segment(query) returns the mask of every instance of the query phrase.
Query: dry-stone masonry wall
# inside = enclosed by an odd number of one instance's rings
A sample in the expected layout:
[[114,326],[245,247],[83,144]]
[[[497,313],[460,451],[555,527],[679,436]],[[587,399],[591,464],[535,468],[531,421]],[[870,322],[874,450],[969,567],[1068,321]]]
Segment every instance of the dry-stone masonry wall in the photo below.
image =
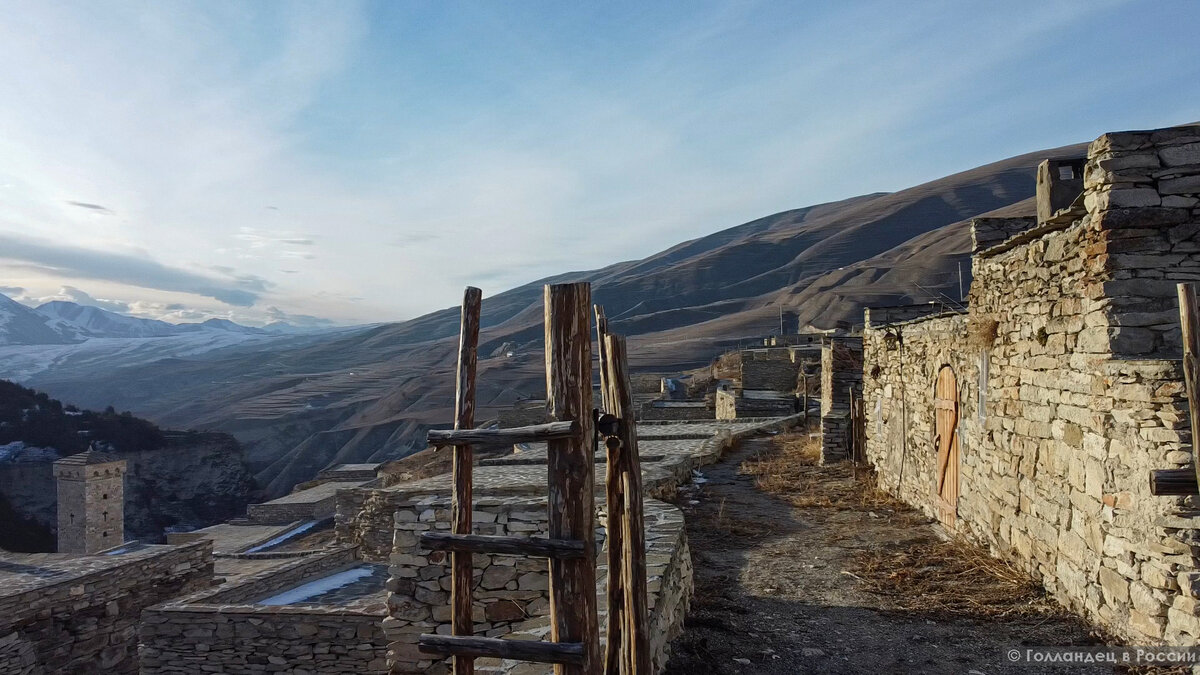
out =
[[[444,665],[416,648],[421,633],[448,633],[450,629],[450,571],[447,553],[423,550],[419,543],[420,532],[450,530],[448,498],[429,496],[395,513],[395,550],[391,559],[388,602],[389,615],[383,627],[391,643],[391,673],[417,673],[440,672]],[[474,620],[476,634],[493,637],[532,631],[540,636],[548,629],[549,600],[547,563],[544,559],[504,555],[475,555],[474,560]],[[651,646],[657,668],[665,665],[668,643],[680,633],[692,592],[691,564],[681,512],[671,505],[648,499],[645,504],[648,588],[650,606]],[[548,528],[546,499],[481,497],[474,503],[473,518],[476,534],[544,536]],[[603,552],[598,550],[598,593],[603,597],[606,572]],[[533,666],[508,663],[503,670],[522,668],[521,673],[541,672]],[[597,530],[598,549],[604,542],[604,529]]]
[[784,348],[742,350],[740,354],[741,358],[740,384],[743,389],[764,390],[791,392],[796,390],[800,363],[792,349]]
[[151,546],[120,555],[71,557],[49,554],[0,554],[0,672],[57,674],[138,673],[137,634],[139,616],[145,607],[172,597],[196,591],[212,584],[211,543],[206,541],[177,547]]
[[862,386],[863,372],[863,355],[861,339],[848,337],[826,337],[822,343],[821,369],[821,462],[825,463],[848,458],[850,422],[849,411],[852,390],[859,392]]
[[255,604],[262,598],[362,563],[350,547],[298,559],[245,578],[237,582],[145,610],[140,631],[142,675],[177,673],[217,672],[235,675],[270,672],[325,674],[386,674],[387,643],[381,628],[385,613],[384,594],[345,606],[298,603],[286,606]]
[[1190,440],[1179,362],[1152,358],[1178,355],[1179,331],[1173,284],[1200,277],[1200,127],[1108,134],[1092,143],[1085,169],[1084,207],[1063,213],[975,255],[969,314],[869,328],[864,335],[867,453],[879,470],[881,485],[934,516],[936,512],[933,382],[943,365],[953,368],[958,385],[960,454],[957,530],[1024,566],[1067,606],[1133,641],[1195,644],[1200,634],[1200,575],[1197,565],[1200,519],[1183,509],[1183,500],[1149,495],[1149,471],[1190,464]]

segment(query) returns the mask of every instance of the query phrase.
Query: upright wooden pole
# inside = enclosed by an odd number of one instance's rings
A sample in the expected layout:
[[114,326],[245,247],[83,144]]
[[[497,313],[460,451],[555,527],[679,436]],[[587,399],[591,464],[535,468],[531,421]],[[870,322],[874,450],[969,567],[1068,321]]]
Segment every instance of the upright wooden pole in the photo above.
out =
[[[607,565],[606,602],[607,615],[604,672],[608,675],[619,675],[628,659],[621,657],[627,646],[623,631],[625,620],[625,589],[623,583],[622,563],[624,554],[623,524],[624,518],[624,498],[622,474],[623,465],[621,444],[619,438],[608,438],[605,443],[606,455],[606,526]],[[607,324],[602,305],[594,305],[596,324],[602,401],[601,409],[607,412],[613,411],[612,390],[608,377]]]
[[580,642],[584,647],[582,665],[555,664],[555,675],[598,675],[602,666],[598,645],[598,623],[596,601],[594,513],[593,403],[591,370],[590,285],[586,283],[546,285],[544,293],[546,388],[548,410],[552,421],[578,421],[581,433],[574,438],[551,440],[548,444],[549,538],[584,541],[585,557],[574,559],[550,559],[551,637],[555,642]]
[[1177,287],[1180,310],[1183,350],[1183,362],[1185,381],[1189,404],[1192,435],[1193,462],[1198,482],[1200,482],[1200,420],[1200,362],[1196,359],[1200,358],[1200,312],[1198,308],[1196,286],[1191,283],[1180,283]]
[[609,334],[607,338],[607,349],[609,368],[608,382],[611,389],[614,407],[611,412],[621,420],[619,435],[622,447],[623,483],[625,513],[623,523],[624,554],[622,568],[625,589],[626,627],[629,650],[630,668],[627,672],[631,675],[651,675],[648,624],[647,589],[642,481],[635,419],[636,415],[629,375],[626,343],[623,337]]
[[[460,325],[460,342],[456,376],[455,430],[473,428],[476,391],[475,382],[482,292],[479,288],[469,287],[465,290],[462,306]],[[472,475],[473,451],[470,445],[454,446],[452,473],[454,488],[452,500],[452,533],[468,535],[472,533]],[[472,553],[455,551],[451,555],[452,581],[451,589],[452,603],[452,634],[458,636],[473,636],[472,609]],[[474,671],[474,657],[456,655],[452,657],[454,675],[472,675]]]
[[593,306],[594,310],[596,323],[597,343],[601,399],[600,409],[605,412],[611,411],[608,400],[607,371],[607,353],[605,339],[607,332],[607,322],[603,306],[597,304]]

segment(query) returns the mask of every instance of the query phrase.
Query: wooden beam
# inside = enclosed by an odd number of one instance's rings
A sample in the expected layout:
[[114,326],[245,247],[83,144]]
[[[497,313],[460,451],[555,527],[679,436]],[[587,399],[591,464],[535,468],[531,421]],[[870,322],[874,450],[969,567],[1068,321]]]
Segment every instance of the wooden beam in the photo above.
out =
[[1200,445],[1200,361],[1200,312],[1198,308],[1196,288],[1193,283],[1180,283],[1177,287],[1180,311],[1183,349],[1183,365],[1189,405],[1192,436],[1193,460],[1193,470],[1200,483],[1200,454],[1197,450]]
[[519,443],[542,442],[557,439],[573,437],[579,435],[579,424],[575,421],[565,421],[537,425],[500,429],[477,429],[431,430],[426,434],[429,444],[437,446],[493,445],[511,445]]
[[636,415],[629,375],[627,349],[624,337],[610,334],[607,338],[609,370],[608,380],[614,407],[610,412],[621,419],[620,436],[622,450],[624,513],[622,522],[624,554],[622,564],[625,595],[627,643],[629,647],[629,675],[651,675],[647,596],[643,499],[639,452],[635,421]]
[[425,532],[420,535],[420,543],[425,549],[486,554],[502,554],[552,558],[581,558],[586,554],[583,541],[512,536],[468,535],[440,532]]
[[1154,470],[1150,472],[1150,491],[1153,496],[1180,496],[1200,494],[1200,484],[1194,470],[1190,468],[1178,469]]
[[598,675],[602,666],[599,650],[594,541],[594,457],[590,443],[593,429],[590,320],[591,316],[590,285],[586,283],[546,285],[544,292],[546,391],[549,415],[553,421],[578,421],[581,433],[575,438],[550,440],[548,450],[549,536],[556,539],[583,540],[586,551],[585,557],[578,559],[550,559],[551,635],[554,642],[583,643],[583,657],[581,663],[555,664],[555,675]]
[[[459,354],[456,373],[455,430],[471,429],[474,425],[477,350],[479,334],[482,290],[472,287],[466,287],[461,311]],[[473,451],[470,445],[456,445],[454,451],[452,469],[454,489],[452,500],[452,530],[454,534],[469,535],[472,531],[473,483],[472,469]],[[452,611],[452,633],[456,636],[473,636],[472,616],[472,553],[455,551],[451,555],[452,580],[451,589]],[[454,675],[472,675],[474,671],[474,658],[468,654],[459,654],[452,657]]]
[[444,655],[453,655],[458,658],[490,657],[531,662],[580,665],[583,661],[585,651],[582,643],[557,643],[549,642],[476,637],[451,636],[424,634],[419,637],[418,648],[423,652]]

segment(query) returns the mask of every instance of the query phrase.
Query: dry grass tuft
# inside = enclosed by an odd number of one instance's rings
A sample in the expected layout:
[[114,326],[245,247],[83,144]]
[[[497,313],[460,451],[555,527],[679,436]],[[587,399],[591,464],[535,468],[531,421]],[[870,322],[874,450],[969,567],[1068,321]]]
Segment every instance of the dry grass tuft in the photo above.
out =
[[874,508],[894,508],[903,505],[875,486],[874,472],[869,469],[856,469],[846,463],[823,467],[818,465],[820,454],[820,442],[818,437],[811,437],[806,433],[789,433],[775,436],[770,440],[768,449],[743,462],[740,472],[756,477],[756,485],[760,490],[780,497],[797,507],[827,507],[843,509]]
[[856,573],[866,590],[890,597],[899,608],[904,610],[995,618],[1064,615],[1065,610],[1046,595],[1043,589],[1028,576],[999,559],[993,557],[982,547],[958,540],[923,542],[892,550],[861,551],[858,556]]
[[994,344],[998,336],[998,329],[999,323],[996,319],[985,318],[972,320],[969,324],[967,330],[967,341],[968,345],[976,349],[990,349]]

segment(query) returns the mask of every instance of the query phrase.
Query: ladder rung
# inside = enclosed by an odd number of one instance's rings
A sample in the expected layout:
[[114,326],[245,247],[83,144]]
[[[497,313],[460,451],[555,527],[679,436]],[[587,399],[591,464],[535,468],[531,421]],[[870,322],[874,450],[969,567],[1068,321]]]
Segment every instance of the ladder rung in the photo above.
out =
[[485,445],[505,445],[546,441],[574,437],[579,433],[578,421],[562,421],[530,426],[499,429],[429,430],[427,437],[429,444],[437,446]]
[[571,540],[506,536],[457,534],[442,532],[427,532],[420,535],[421,546],[431,550],[444,550],[477,553],[507,554],[562,559],[585,557],[585,543],[580,540]]
[[493,657],[532,662],[582,665],[584,652],[582,643],[561,643],[541,641],[512,640],[467,636],[453,636],[422,634],[419,638],[419,648],[422,652],[449,655],[475,657]]

